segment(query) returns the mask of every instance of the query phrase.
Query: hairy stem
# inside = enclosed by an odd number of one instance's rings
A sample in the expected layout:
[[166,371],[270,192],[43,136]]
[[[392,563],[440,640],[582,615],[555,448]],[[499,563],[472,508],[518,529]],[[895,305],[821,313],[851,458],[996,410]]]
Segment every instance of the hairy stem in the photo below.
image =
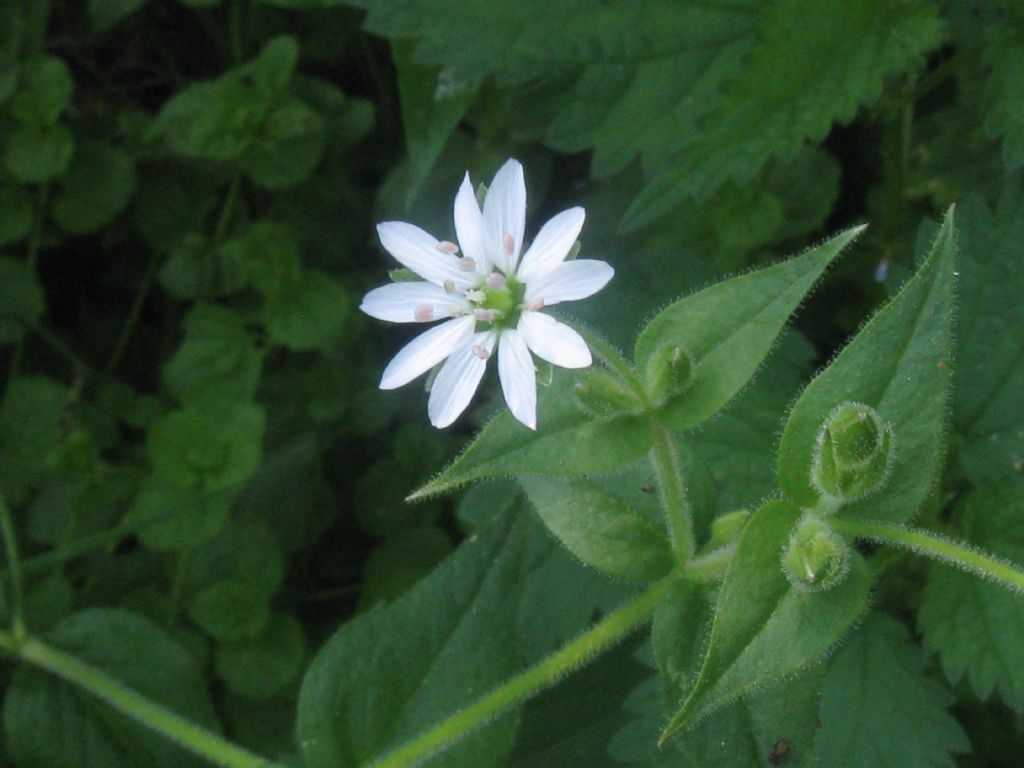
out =
[[85,690],[122,713],[204,759],[226,768],[278,768],[276,764],[226,741],[221,737],[193,723],[136,692],[99,670],[30,636],[21,640],[0,632],[0,647],[28,663],[46,670],[60,678]]
[[21,564],[19,556],[12,517],[4,499],[0,495],[0,525],[8,566],[11,605],[12,609],[12,630],[15,640],[21,640],[26,634],[24,619],[24,591]]
[[453,714],[437,725],[406,744],[368,764],[366,768],[409,768],[459,740],[510,708],[523,702],[552,685],[596,655],[606,650],[649,619],[669,581],[663,581],[654,585],[634,600],[611,614],[575,640],[532,667],[513,677],[469,706]]
[[676,450],[672,442],[671,433],[666,429],[656,424],[653,426],[654,440],[650,455],[651,463],[654,469],[660,496],[666,515],[670,537],[677,564],[682,565],[690,561],[695,551],[694,535],[688,508],[683,480]]
[[837,531],[850,535],[911,550],[916,553],[956,566],[992,581],[1012,591],[1024,594],[1024,569],[1020,566],[979,551],[966,545],[929,531],[904,527],[883,522],[834,518],[829,522]]

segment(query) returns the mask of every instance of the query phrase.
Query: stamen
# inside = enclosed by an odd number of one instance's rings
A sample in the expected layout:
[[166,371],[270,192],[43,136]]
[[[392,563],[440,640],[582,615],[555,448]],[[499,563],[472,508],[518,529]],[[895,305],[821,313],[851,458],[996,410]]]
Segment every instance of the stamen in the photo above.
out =
[[544,306],[544,302],[543,298],[537,298],[532,301],[527,305],[526,309],[529,311],[537,311],[541,310]]
[[460,317],[464,315],[467,311],[461,305],[457,304],[451,304],[448,308],[448,314],[453,317]]
[[465,296],[470,302],[477,303],[481,303],[485,300],[486,294],[481,290],[477,289],[473,289],[466,292]]
[[514,239],[511,234],[506,233],[503,238],[504,249],[507,255],[512,255],[514,251],[515,247],[515,243]]
[[459,252],[459,247],[455,243],[448,241],[440,241],[436,246],[437,250],[443,253],[450,254],[455,254]]
[[486,360],[490,357],[490,352],[485,348],[478,344],[474,344],[471,349],[472,353],[482,360]]
[[434,308],[430,305],[422,305],[415,308],[414,313],[414,319],[418,322],[428,322],[434,320]]
[[444,289],[446,293],[451,294],[455,291],[455,286],[454,281],[450,279],[446,279],[443,284]]
[[474,271],[476,268],[476,264],[475,260],[469,257],[464,257],[457,260],[456,264],[459,269],[465,271]]
[[474,317],[478,320],[484,322],[493,322],[497,316],[497,312],[495,310],[478,308],[473,310]]
[[486,278],[486,284],[488,288],[495,291],[500,290],[506,286],[507,280],[505,276],[497,272],[493,272]]

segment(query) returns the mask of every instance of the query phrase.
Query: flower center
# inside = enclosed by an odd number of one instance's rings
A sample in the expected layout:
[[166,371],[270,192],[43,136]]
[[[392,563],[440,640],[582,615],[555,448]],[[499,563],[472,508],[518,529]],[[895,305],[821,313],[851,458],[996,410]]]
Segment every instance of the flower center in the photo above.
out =
[[523,306],[525,291],[525,285],[521,283],[513,276],[505,276],[498,273],[492,273],[478,290],[468,294],[473,304],[473,311],[479,322],[485,324],[485,329],[490,328],[501,330],[515,327],[518,322]]

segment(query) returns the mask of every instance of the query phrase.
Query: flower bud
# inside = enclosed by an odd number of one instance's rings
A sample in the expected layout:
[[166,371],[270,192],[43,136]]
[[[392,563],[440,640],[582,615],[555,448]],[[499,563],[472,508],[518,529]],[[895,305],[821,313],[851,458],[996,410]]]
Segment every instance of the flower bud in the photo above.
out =
[[654,353],[647,364],[646,377],[646,383],[648,392],[653,401],[657,403],[662,402],[676,392],[682,389],[690,382],[692,371],[691,361],[689,356],[681,346],[669,344],[661,347]]
[[635,395],[631,392],[616,378],[606,370],[596,369],[583,374],[574,386],[574,393],[581,408],[592,415],[601,418],[624,412],[633,412],[641,405]]
[[750,517],[750,511],[746,509],[740,509],[721,516],[712,521],[710,536],[706,549],[711,550],[734,542],[742,532]]
[[811,472],[811,484],[824,495],[844,502],[853,501],[880,489],[888,479],[892,456],[892,432],[874,409],[861,403],[845,403],[833,410],[826,419],[816,441],[816,450]]
[[796,587],[806,591],[828,590],[841,582],[846,575],[849,564],[849,552],[845,539],[820,518],[806,513],[798,523],[784,551],[782,558],[782,568],[788,580]]

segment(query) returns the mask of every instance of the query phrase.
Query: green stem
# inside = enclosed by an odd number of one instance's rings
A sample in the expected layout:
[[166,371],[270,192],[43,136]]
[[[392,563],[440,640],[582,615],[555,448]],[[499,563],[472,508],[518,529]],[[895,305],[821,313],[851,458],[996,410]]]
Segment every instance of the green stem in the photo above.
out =
[[366,768],[409,768],[469,734],[503,712],[546,689],[590,659],[613,645],[649,619],[669,582],[665,580],[654,585],[631,602],[609,615],[602,621],[573,641],[534,666],[517,675],[464,709],[458,711],[434,727],[408,743],[368,764]]
[[233,215],[235,206],[239,195],[242,177],[240,172],[236,172],[229,186],[221,212],[214,231],[214,241],[220,243],[225,237]]
[[1020,566],[979,551],[941,535],[925,530],[909,528],[883,522],[836,518],[829,521],[837,531],[853,536],[905,548],[925,556],[956,566],[993,581],[1014,592],[1024,594],[1024,569]]
[[684,578],[700,582],[711,582],[721,578],[724,574],[735,553],[736,545],[732,543],[718,548],[700,556],[694,558],[688,562],[682,572]]
[[32,637],[21,640],[5,635],[0,635],[0,645],[24,661],[48,671],[60,678],[82,688],[122,713],[204,759],[226,768],[272,768],[276,764],[237,746],[148,699],[97,669]]
[[0,524],[8,565],[13,619],[12,624],[12,631],[15,639],[19,641],[27,635],[24,620],[24,595],[22,571],[12,517],[4,499],[0,496]]
[[686,564],[693,556],[695,549],[695,543],[678,456],[669,431],[655,423],[652,427],[654,436],[650,457],[657,481],[659,492],[666,516],[672,547],[679,565]]
[[622,353],[599,334],[584,324],[567,318],[563,315],[558,314],[558,319],[578,332],[597,357],[610,369],[619,375],[634,391],[647,410],[652,410],[653,406],[643,385],[632,366],[628,363]]
[[154,251],[150,259],[123,326],[105,367],[106,375],[112,374],[124,354],[141,314],[142,309],[154,282],[161,257]]

